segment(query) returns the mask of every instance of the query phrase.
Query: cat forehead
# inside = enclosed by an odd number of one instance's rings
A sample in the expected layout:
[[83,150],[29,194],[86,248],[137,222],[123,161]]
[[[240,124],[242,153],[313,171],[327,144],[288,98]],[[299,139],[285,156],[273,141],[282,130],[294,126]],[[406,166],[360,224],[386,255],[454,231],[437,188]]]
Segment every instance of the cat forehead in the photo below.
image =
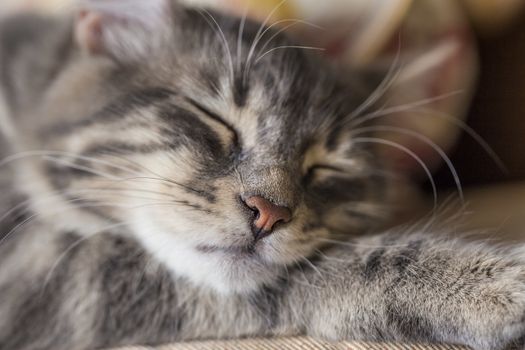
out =
[[[341,89],[328,66],[313,60],[311,56],[297,48],[276,30],[264,28],[261,24],[212,12],[184,9],[184,15],[166,23],[175,32],[157,31],[152,35],[165,35],[171,44],[151,47],[152,53],[145,59],[127,61],[117,57],[117,61],[132,65],[134,78],[118,79],[117,91],[122,87],[129,91],[140,85],[158,86],[174,91],[199,102],[235,128],[251,148],[273,148],[277,150],[298,150],[313,139],[325,136],[330,128],[330,123],[350,111],[350,95]],[[119,42],[109,34],[120,33],[115,29],[129,30],[125,23],[113,22],[111,15],[108,24],[107,46]],[[126,50],[126,46],[116,45],[113,54],[117,56]]]
[[[243,140],[245,146],[251,149],[266,150],[267,154],[274,153],[286,156],[299,153],[313,143],[324,143],[338,135],[336,122],[343,118],[353,109],[352,95],[348,95],[346,90],[340,88],[327,77],[321,78],[305,69],[301,72],[290,69],[284,72],[279,65],[283,62],[270,62],[263,63],[249,75],[245,77],[242,70],[236,71],[232,79],[227,69],[219,67],[201,66],[193,70],[189,70],[187,77],[177,82],[177,86],[188,96],[199,102],[232,126]],[[290,60],[296,59],[292,56]]]
[[[153,0],[147,4],[136,0],[115,1],[85,0],[87,10],[82,12],[76,24],[75,37],[81,48],[93,56],[108,56],[118,64],[149,68],[148,73],[163,78],[172,71],[174,78],[179,79],[181,84],[188,83],[224,93],[224,87],[232,90],[234,101],[237,105],[244,105],[249,94],[255,91],[261,93],[260,99],[268,96],[276,102],[282,102],[283,98],[300,100],[306,89],[315,90],[321,80],[318,66],[314,68],[309,55],[285,36],[278,28],[267,27],[263,24],[213,11],[176,5],[168,0]],[[229,84],[223,84],[226,76]]]
[[[186,15],[174,24],[176,34],[173,40],[174,47],[166,46],[166,51],[158,57],[150,57],[145,63],[156,62],[156,68],[162,73],[172,65],[177,67],[174,78],[183,84],[195,85],[200,89],[232,96],[236,104],[242,106],[250,94],[261,101],[270,98],[274,103],[284,99],[299,98],[308,89],[319,94],[323,91],[317,87],[329,81],[329,66],[323,65],[324,74],[319,72],[320,60],[314,62],[308,52],[294,46],[292,41],[275,28],[264,27],[259,23],[214,12],[186,9]],[[182,73],[184,79],[179,79]]]

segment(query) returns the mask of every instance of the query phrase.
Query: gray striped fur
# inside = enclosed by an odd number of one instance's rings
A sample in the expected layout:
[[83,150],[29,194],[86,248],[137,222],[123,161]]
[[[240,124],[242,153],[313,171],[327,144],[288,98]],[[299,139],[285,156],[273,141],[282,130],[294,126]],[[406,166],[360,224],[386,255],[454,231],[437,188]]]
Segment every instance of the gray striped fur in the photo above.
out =
[[[388,212],[385,195],[388,184],[371,147],[354,142],[347,118],[372,90],[361,72],[355,72],[351,81],[341,81],[333,68],[300,50],[277,48],[292,42],[279,34],[267,47],[275,52],[249,60],[259,25],[248,21],[238,42],[241,20],[220,14],[188,9],[165,0],[152,0],[155,7],[141,15],[144,5],[129,0],[120,14],[118,2],[85,1],[83,5],[104,16],[101,53],[92,54],[76,46],[73,18],[13,17],[0,25],[0,82],[12,128],[8,148],[19,153],[1,166],[1,209],[20,207],[2,220],[0,259],[0,349],[87,349],[136,344],[145,345],[176,341],[283,335],[308,335],[336,340],[350,339],[448,342],[470,345],[477,349],[500,349],[518,342],[525,333],[525,268],[523,248],[501,249],[437,236],[446,229],[429,227],[356,238],[379,227]],[[290,209],[294,218],[257,243],[249,229],[253,213],[239,198],[256,195]]]

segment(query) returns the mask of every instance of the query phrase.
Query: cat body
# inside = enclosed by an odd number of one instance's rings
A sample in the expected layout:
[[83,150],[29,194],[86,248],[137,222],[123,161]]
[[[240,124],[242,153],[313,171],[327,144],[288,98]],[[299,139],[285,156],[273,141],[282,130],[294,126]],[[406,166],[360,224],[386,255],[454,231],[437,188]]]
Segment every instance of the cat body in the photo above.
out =
[[343,82],[332,67],[296,48],[284,35],[253,22],[203,10],[191,9],[167,0],[127,1],[85,1],[77,17],[52,19],[27,16],[6,19],[0,26],[0,85],[4,103],[2,125],[8,155],[2,163],[2,203],[9,212],[1,221],[0,270],[0,349],[87,349],[136,344],[156,344],[187,340],[304,334],[336,340],[362,339],[461,343],[480,349],[499,349],[515,343],[525,334],[525,265],[523,248],[499,249],[449,238],[434,223],[400,232],[389,232],[358,238],[381,224],[388,211],[383,204],[389,184],[375,157],[374,138],[360,132],[356,111],[366,109],[372,89],[365,75],[355,71],[354,78]]

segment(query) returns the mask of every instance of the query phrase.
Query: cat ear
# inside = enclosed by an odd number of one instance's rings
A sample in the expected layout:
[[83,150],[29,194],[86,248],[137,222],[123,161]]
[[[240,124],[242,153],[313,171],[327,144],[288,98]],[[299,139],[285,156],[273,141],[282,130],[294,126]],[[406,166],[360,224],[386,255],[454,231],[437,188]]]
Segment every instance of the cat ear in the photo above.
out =
[[75,25],[75,34],[76,42],[83,51],[91,55],[107,55],[119,61],[134,61],[146,58],[162,45],[170,36],[172,26],[173,0],[80,0],[78,13]]

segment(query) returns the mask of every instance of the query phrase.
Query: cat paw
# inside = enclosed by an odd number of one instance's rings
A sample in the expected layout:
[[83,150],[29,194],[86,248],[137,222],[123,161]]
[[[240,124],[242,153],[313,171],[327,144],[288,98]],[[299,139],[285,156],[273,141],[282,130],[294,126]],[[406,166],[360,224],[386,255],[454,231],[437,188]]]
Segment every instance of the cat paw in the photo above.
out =
[[457,334],[458,342],[480,350],[525,349],[525,260],[518,259],[514,260],[493,258],[493,259],[475,261],[464,269],[467,276],[463,276],[449,286],[447,296],[442,300],[445,302],[452,299],[457,309],[455,313],[450,307],[443,308],[450,313],[449,317],[444,316],[445,322],[449,318],[450,324],[456,324],[458,329],[463,330]]
[[476,350],[491,350],[524,349],[525,331],[525,246],[516,250],[497,250],[487,245],[445,240],[426,241],[413,239],[413,241],[388,250],[378,247],[356,264],[341,264],[334,260],[331,271],[349,271],[348,276],[341,276],[326,288],[321,288],[316,300],[323,300],[323,307],[315,308],[307,323],[309,334],[333,340],[345,340],[364,339],[378,341],[390,340],[413,343],[440,343],[464,345]]

